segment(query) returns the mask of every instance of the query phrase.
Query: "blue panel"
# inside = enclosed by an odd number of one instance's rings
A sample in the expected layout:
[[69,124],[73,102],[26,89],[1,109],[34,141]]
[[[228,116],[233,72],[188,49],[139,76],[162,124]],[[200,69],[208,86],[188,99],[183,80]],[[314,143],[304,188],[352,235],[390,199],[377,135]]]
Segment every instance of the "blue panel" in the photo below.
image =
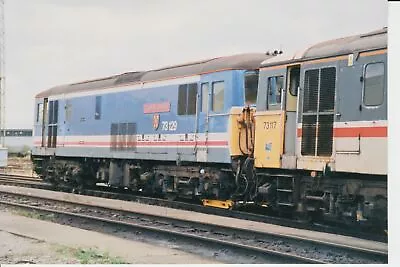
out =
[[[137,90],[125,92],[113,93],[102,95],[101,112],[101,119],[95,120],[96,102],[96,95],[68,99],[72,109],[71,119],[66,122],[66,135],[106,135],[110,133],[110,127],[111,123],[120,122],[133,122],[137,123],[137,134],[173,133],[180,134],[195,132],[195,115],[177,115],[178,85],[173,85],[154,88]],[[224,72],[208,74],[201,77],[201,82],[209,81],[211,86],[212,81],[224,81],[225,86],[224,109],[223,113],[227,113],[233,104],[238,105],[243,102],[242,89],[241,91],[243,78],[239,78],[240,82],[240,86],[232,82],[239,79],[232,79],[236,76],[243,73],[243,71],[226,71]],[[167,131],[160,127],[156,130],[153,129],[153,114],[144,114],[143,107],[145,103],[158,103],[168,101],[171,103],[171,111],[167,113],[160,113],[160,121],[177,121],[177,128],[175,132]],[[209,132],[227,132],[227,117],[221,116],[211,118]],[[199,120],[199,132],[204,132],[204,126],[205,114],[201,113]],[[59,121],[63,121],[65,112],[61,112],[63,117]],[[239,100],[235,97],[239,93]],[[200,90],[200,82],[197,89]],[[66,102],[60,102],[63,106]],[[211,116],[215,112],[210,112]]]
[[[198,126],[198,133],[204,133],[206,129],[206,112],[199,112],[197,124],[196,123],[196,115],[177,115],[178,84],[159,87],[111,93],[101,95],[101,102],[96,104],[96,95],[59,99],[59,142],[63,136],[102,135],[109,135],[111,130],[111,124],[125,122],[136,123],[136,134],[183,134],[196,132],[196,125]],[[227,132],[229,113],[232,106],[243,106],[244,100],[244,71],[240,70],[234,71],[226,71],[202,75],[198,87],[198,95],[201,89],[201,83],[209,81],[209,94],[211,91],[213,82],[224,81],[224,106],[222,111],[218,113],[209,111],[208,133],[222,133]],[[125,158],[136,158],[166,160],[176,160],[177,152],[182,153],[182,160],[196,161],[195,155],[192,148],[161,148],[156,152],[154,147],[138,148],[143,153],[126,152]],[[120,152],[114,152],[107,148],[57,148],[56,155],[75,156],[92,156],[121,157]],[[160,117],[160,124],[157,130],[153,128],[153,114],[144,114],[144,103],[160,103],[170,101],[170,112],[157,113]],[[209,148],[208,162],[230,162],[229,148]],[[162,121],[177,121],[177,126],[175,131],[163,129]],[[101,111],[100,118],[96,118],[96,110]],[[209,110],[211,106],[211,96],[209,96]],[[36,135],[40,137],[40,131],[36,131]],[[40,126],[34,128],[39,130]],[[200,105],[196,105],[199,110]]]

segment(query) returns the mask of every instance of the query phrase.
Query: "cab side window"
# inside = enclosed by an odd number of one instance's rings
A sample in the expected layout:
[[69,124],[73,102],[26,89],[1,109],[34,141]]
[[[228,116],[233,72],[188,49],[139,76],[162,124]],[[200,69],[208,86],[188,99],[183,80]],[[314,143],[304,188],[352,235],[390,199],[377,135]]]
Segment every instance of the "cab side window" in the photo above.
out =
[[364,84],[363,101],[365,106],[378,106],[383,104],[384,98],[384,87],[385,83],[384,76],[384,63],[380,62],[381,63],[371,63],[366,65],[364,75]]
[[281,107],[281,97],[282,91],[284,84],[284,77],[282,76],[275,76],[273,77],[269,77],[268,79],[267,92],[267,109],[270,110],[279,110]]
[[206,113],[208,109],[208,90],[209,88],[208,83],[202,83],[201,86],[201,112],[205,112]]
[[259,76],[259,72],[257,71],[247,71],[245,74],[245,104],[248,105],[255,105],[257,100],[258,84]]
[[192,83],[194,84],[188,84],[180,85],[178,91],[178,115],[192,115],[196,114],[197,98],[197,83]]
[[224,109],[224,83],[223,81],[221,82],[214,82],[212,85],[212,105],[211,110],[214,112],[222,112]]
[[38,103],[37,106],[36,122],[41,124],[43,121],[43,103]]

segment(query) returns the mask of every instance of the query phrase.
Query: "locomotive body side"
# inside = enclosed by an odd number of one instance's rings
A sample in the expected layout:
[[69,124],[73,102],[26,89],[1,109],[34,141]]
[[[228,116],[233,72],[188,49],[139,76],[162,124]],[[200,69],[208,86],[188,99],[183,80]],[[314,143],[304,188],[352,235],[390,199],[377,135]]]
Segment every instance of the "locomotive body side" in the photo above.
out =
[[[334,172],[343,172],[376,175],[387,175],[387,102],[386,94],[387,90],[386,79],[387,59],[386,50],[377,50],[372,53],[366,52],[359,53],[358,59],[351,62],[352,55],[328,59],[324,62],[312,61],[303,63],[303,79],[300,84],[305,84],[305,72],[314,70],[333,69],[332,77],[324,76],[325,79],[332,79],[332,91],[325,96],[331,103],[329,118],[320,116],[319,119],[326,119],[324,126],[321,122],[319,128],[326,127],[318,133],[317,146],[316,151],[306,151],[305,146],[317,139],[310,137],[313,133],[302,124],[303,120],[308,117],[302,115],[305,109],[303,102],[299,111],[297,129],[297,154],[298,158],[297,165],[299,169],[316,170],[322,171],[326,168]],[[371,94],[366,87],[374,86],[381,101],[378,105],[367,106],[364,97],[365,92]],[[366,82],[366,76],[371,75],[369,69],[377,65],[382,67],[376,75],[378,85],[372,85],[370,80]],[[322,153],[317,150],[327,150]],[[325,155],[317,157],[320,153]]]
[[[256,117],[258,121],[256,136],[255,165],[260,168],[276,168],[321,171],[346,172],[350,173],[374,175],[387,175],[387,50],[382,43],[380,48],[350,51],[345,55],[333,55],[328,57],[311,59],[304,59],[300,58],[262,68],[260,74],[260,84],[267,85],[259,89]],[[280,85],[275,86],[280,92],[279,101],[270,98],[276,97],[274,92],[270,92],[271,80],[280,78]],[[275,137],[271,134],[274,130],[277,132]],[[275,142],[270,141],[275,138]]]
[[[126,187],[138,190],[147,190],[175,196],[180,194],[190,197],[203,194],[218,198],[221,183],[227,199],[232,193],[235,181],[232,172],[233,156],[237,156],[237,144],[230,139],[233,126],[237,123],[233,118],[244,105],[246,77],[252,74],[252,80],[258,81],[257,67],[267,56],[262,54],[248,56],[216,59],[213,68],[207,62],[190,64],[141,73],[135,73],[135,77],[114,76],[97,81],[70,85],[50,89],[39,94],[36,99],[36,117],[34,149],[32,155],[38,173],[45,179],[56,183],[66,181],[73,184],[93,184],[100,181],[119,187]],[[199,187],[200,176],[205,182]],[[119,84],[122,79],[130,81]],[[257,91],[256,83],[253,90]]]
[[52,88],[39,94],[36,99],[35,141],[32,156],[37,173],[44,179],[57,184],[66,182],[75,188],[102,182],[112,186],[128,188],[174,199],[176,196],[203,199],[203,204],[226,208],[236,202],[263,205],[281,213],[318,218],[340,222],[368,221],[386,227],[387,223],[387,54],[387,35],[385,30],[333,40],[314,45],[300,54],[284,59],[275,52],[273,56],[262,54],[219,58],[144,72],[135,72],[77,84]]
[[259,200],[277,209],[302,214],[315,213],[327,220],[353,220],[373,222],[382,225],[387,225],[387,61],[387,29],[374,32],[325,42],[311,47],[301,54],[288,59],[278,58],[265,61],[260,71],[259,89],[257,102],[254,161],[257,174]]
[[[190,96],[195,102],[189,105],[193,110],[196,106],[197,90],[207,77],[194,76],[189,78],[171,80],[168,84],[161,86],[151,83],[145,85],[127,86],[123,92],[115,92],[113,88],[106,91],[93,91],[81,93],[76,96],[51,96],[47,100],[59,106],[57,136],[56,147],[41,146],[42,135],[39,129],[36,133],[34,155],[54,155],[64,157],[87,157],[153,160],[170,161],[197,161],[195,147],[201,148],[205,146],[205,138],[204,115],[189,111],[189,115],[178,115],[178,107],[179,89],[187,86],[195,90],[194,96]],[[207,145],[210,152],[205,162],[230,163],[228,144],[226,115],[220,116],[210,117]],[[232,87],[231,72],[219,73],[218,81],[223,81],[227,89]],[[224,113],[228,113],[231,102],[229,97],[230,93],[226,91],[227,97],[224,97]],[[45,145],[49,137],[49,130],[48,125],[45,129]],[[182,105],[187,106],[187,101]]]

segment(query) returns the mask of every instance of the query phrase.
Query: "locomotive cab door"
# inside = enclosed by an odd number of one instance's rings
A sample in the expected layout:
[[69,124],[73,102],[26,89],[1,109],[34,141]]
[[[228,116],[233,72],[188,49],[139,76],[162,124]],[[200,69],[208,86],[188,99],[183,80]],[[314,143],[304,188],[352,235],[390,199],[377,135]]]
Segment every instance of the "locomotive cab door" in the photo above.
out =
[[196,110],[197,111],[196,116],[196,138],[195,149],[196,161],[201,162],[207,162],[208,149],[207,144],[208,139],[209,105],[209,82],[204,82],[200,84],[200,90],[198,90],[198,94],[197,101],[198,104]]
[[260,88],[257,103],[257,111],[255,115],[256,122],[255,155],[255,167],[260,168],[296,168],[296,163],[295,148],[297,97],[297,91],[299,83],[300,73],[300,65],[286,67],[286,66],[264,70],[260,79]]
[[287,67],[287,75],[285,95],[285,120],[284,149],[282,157],[282,168],[295,169],[297,165],[296,149],[297,127],[297,122],[298,98],[298,94],[300,83],[300,65],[295,65]]
[[43,105],[43,109],[40,111],[38,111],[42,113],[42,118],[41,123],[42,131],[41,147],[46,147],[46,126],[48,122],[47,113],[48,115],[48,98],[45,98],[44,101]]
[[48,126],[47,139],[47,147],[50,148],[56,148],[57,143],[58,119],[58,107],[59,101],[57,100],[53,100],[55,101],[49,101],[48,123],[47,128]]
[[255,115],[256,126],[255,141],[255,149],[254,153],[255,157],[255,167],[260,168],[280,168],[281,164],[281,155],[283,154],[285,122],[285,92],[284,88],[286,69],[279,68],[281,69],[264,70],[261,78],[259,87],[260,87],[257,103],[257,111]]

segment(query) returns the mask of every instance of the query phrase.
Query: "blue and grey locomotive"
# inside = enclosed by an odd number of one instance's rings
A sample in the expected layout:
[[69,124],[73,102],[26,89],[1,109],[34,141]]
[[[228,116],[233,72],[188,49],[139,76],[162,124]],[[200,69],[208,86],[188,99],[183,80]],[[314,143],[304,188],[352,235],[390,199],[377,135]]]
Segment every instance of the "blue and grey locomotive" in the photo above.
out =
[[33,159],[37,173],[44,179],[56,183],[67,183],[77,186],[93,185],[98,182],[106,182],[111,186],[128,188],[174,198],[178,196],[201,199],[205,205],[227,208],[237,201],[258,203],[280,211],[299,214],[317,214],[328,220],[373,221],[386,225],[387,214],[387,28],[373,32],[319,43],[291,57],[287,57],[279,53],[247,54],[218,58],[142,72],[132,72],[95,80],[55,87],[36,95]]

